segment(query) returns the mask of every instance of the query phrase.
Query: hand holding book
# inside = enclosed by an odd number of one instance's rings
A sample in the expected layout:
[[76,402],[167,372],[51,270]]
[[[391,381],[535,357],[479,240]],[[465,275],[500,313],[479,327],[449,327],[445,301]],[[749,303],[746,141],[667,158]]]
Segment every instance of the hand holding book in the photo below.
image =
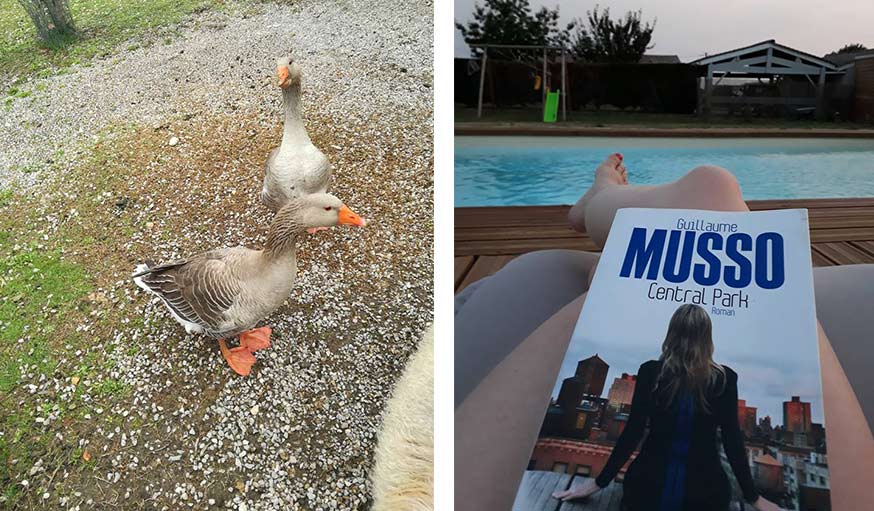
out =
[[[594,479],[588,479],[583,485],[574,487],[564,491],[553,492],[552,497],[564,501],[588,497],[601,489],[597,484]],[[770,508],[767,508],[770,511]]]
[[760,496],[753,504],[753,507],[758,511],[782,511],[783,509],[775,504]]

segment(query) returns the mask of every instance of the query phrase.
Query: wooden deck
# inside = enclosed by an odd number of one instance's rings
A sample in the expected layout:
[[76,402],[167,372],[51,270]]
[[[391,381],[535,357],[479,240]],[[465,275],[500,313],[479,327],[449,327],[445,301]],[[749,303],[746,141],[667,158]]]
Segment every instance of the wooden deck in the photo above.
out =
[[622,487],[620,483],[614,482],[589,498],[564,502],[550,497],[554,491],[562,491],[582,484],[589,478],[561,473],[542,471],[526,471],[516,497],[512,511],[619,511],[622,494]]
[[[567,217],[569,206],[535,206],[529,207],[455,208],[455,290],[459,291],[471,283],[497,271],[518,255],[535,250],[556,249],[571,249],[596,252],[600,251],[587,235],[575,232],[568,226]],[[812,258],[814,266],[874,263],[874,198],[856,199],[820,199],[747,201],[751,210],[806,208],[809,212]]]

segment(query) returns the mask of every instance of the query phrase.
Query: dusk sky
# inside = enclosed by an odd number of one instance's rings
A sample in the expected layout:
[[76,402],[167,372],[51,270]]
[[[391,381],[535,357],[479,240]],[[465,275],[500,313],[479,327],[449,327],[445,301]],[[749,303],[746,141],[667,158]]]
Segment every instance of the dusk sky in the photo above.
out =
[[[655,54],[677,54],[684,63],[702,57],[705,53],[714,54],[770,39],[808,53],[820,56],[851,43],[861,43],[870,48],[874,46],[874,3],[870,0],[777,0],[769,2],[738,0],[730,2],[712,2],[696,0],[644,0],[580,1],[530,0],[535,10],[542,6],[559,7],[563,25],[576,17],[582,17],[597,4],[602,8],[609,7],[613,16],[621,15],[630,10],[642,10],[645,20],[658,19],[653,37],[654,48],[648,51]],[[460,22],[470,20],[475,0],[455,0],[455,19]],[[455,57],[470,56],[458,29],[455,33]]]

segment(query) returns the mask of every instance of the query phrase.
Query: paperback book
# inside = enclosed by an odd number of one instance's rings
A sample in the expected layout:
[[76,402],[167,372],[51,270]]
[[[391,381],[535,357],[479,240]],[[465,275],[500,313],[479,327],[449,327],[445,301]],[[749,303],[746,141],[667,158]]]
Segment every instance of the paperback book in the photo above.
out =
[[[613,510],[752,509],[750,503],[762,497],[788,510],[830,510],[829,482],[807,212],[801,209],[746,213],[632,208],[617,212],[553,391],[514,506],[515,511],[573,509]],[[578,495],[587,487],[590,495]]]

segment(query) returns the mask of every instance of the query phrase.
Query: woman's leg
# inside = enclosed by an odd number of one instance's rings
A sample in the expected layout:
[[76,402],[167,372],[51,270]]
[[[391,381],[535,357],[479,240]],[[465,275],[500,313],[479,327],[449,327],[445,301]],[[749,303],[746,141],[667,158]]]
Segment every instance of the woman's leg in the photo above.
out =
[[598,258],[596,254],[567,250],[551,250],[530,253],[516,258],[498,273],[486,279],[471,293],[463,293],[458,296],[455,320],[455,392],[457,405],[479,384],[483,377],[536,328],[563,306],[587,290],[590,271]]
[[874,343],[862,341],[871,338],[874,331],[874,319],[871,315],[871,305],[874,301],[874,264],[825,267],[814,269],[814,278],[817,316],[832,342],[832,347],[855,392],[857,398],[870,425],[874,428],[874,373],[871,369],[874,364]]
[[[831,344],[822,327],[818,325],[818,333],[823,393],[826,422],[825,426],[828,451],[829,481],[832,509],[837,510],[864,509],[874,501],[874,438],[857,399]],[[850,341],[857,343],[864,340],[857,338]]]
[[565,306],[517,345],[491,370],[455,410],[455,509],[459,511],[510,510],[532,451],[549,402],[545,397],[549,395],[554,384],[585,297],[582,295]]
[[866,341],[874,330],[874,320],[870,313],[870,305],[874,299],[874,265],[850,265],[815,269],[814,274],[818,318],[828,335],[821,334],[819,347],[821,360],[832,504],[832,509],[857,509],[874,500],[874,439],[871,428],[874,423],[874,375],[871,370],[874,353],[874,345]]
[[692,170],[675,182],[652,186],[637,186],[622,182],[626,173],[622,160],[615,155],[608,158],[596,171],[595,185],[572,207],[568,219],[575,229],[586,232],[598,246],[603,247],[617,210],[625,207],[695,209],[719,211],[749,211],[735,177],[727,170],[714,166],[701,166]]

